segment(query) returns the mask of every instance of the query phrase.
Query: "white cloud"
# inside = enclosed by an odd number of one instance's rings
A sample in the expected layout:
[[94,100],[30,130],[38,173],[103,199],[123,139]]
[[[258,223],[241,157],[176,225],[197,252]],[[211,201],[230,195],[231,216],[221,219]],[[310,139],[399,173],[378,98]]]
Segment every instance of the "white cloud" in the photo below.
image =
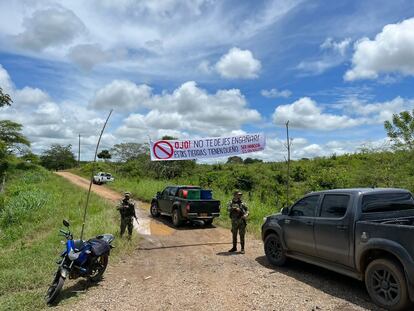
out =
[[[0,64],[0,86],[7,84],[8,91],[13,100],[12,106],[0,109],[0,118],[12,120],[23,125],[23,134],[28,137],[32,144],[32,150],[37,153],[40,153],[54,143],[77,146],[77,139],[79,132],[82,136],[82,153],[85,158],[91,159],[97,140],[97,136],[104,121],[98,113],[85,108],[81,104],[72,102],[54,102],[46,92],[40,89],[27,86],[21,89],[16,88],[10,78],[7,71]],[[107,137],[102,143],[109,148],[115,140]]]
[[16,90],[13,95],[14,101],[16,105],[37,105],[41,103],[49,100],[49,98],[48,94],[41,90],[37,88],[32,88],[27,86],[22,89]]
[[328,37],[320,46],[320,48],[323,53],[319,59],[301,61],[296,67],[296,69],[302,71],[304,76],[309,75],[318,75],[323,73],[329,69],[340,65],[346,60],[347,56],[348,49],[352,40],[348,38],[338,42],[333,40],[332,38]]
[[379,34],[377,34],[374,40],[363,38],[354,44],[354,54],[352,60],[353,67],[345,73],[344,80],[351,81],[361,79],[376,79],[381,74],[392,73],[396,73],[404,75],[414,75],[414,18],[410,18],[400,23],[386,25]]
[[[291,12],[303,0],[272,0],[255,4],[255,9],[251,10],[250,4],[239,6],[235,11],[231,3],[212,0],[193,0],[141,1],[123,0],[119,1],[95,0],[90,1],[76,0],[69,1],[55,0],[44,2],[38,1],[16,0],[4,4],[0,2],[0,48],[2,52],[22,54],[55,61],[74,62],[84,68],[91,68],[95,63],[90,55],[78,53],[72,47],[79,45],[100,45],[100,51],[96,50],[91,54],[97,55],[101,68],[110,69],[114,68],[126,72],[148,76],[164,76],[172,73],[182,81],[194,79],[194,69],[203,59],[211,60],[217,53],[228,47],[245,44],[262,31],[276,25],[280,20]],[[255,46],[262,52],[263,45],[259,48]],[[110,57],[105,57],[108,52]]]
[[100,45],[96,44],[79,44],[70,49],[68,56],[72,61],[85,70],[90,70],[96,65],[104,62],[110,59],[109,53],[103,50]]
[[401,111],[411,109],[414,105],[414,100],[410,99],[405,99],[399,96],[389,101],[370,103],[365,100],[361,100],[357,97],[346,98],[341,101],[337,106],[345,113],[350,115],[361,116],[366,118],[366,123],[371,124],[379,124],[392,119],[392,115],[401,112]]
[[4,90],[2,91],[9,94],[13,90],[14,86],[8,73],[6,69],[5,70],[1,64],[0,65],[0,87]]
[[61,7],[59,8],[52,8],[35,11],[31,17],[25,18],[23,23],[25,30],[14,38],[17,44],[18,45],[23,48],[36,51],[40,51],[48,47],[64,45],[71,43],[74,39],[84,31],[84,25],[80,19],[70,10]]
[[209,61],[205,60],[204,60],[199,63],[198,68],[199,71],[205,74],[211,74],[215,68],[210,65]]
[[102,109],[111,109],[113,108],[120,112],[136,110],[143,106],[143,103],[149,99],[151,95],[151,88],[145,84],[139,85],[127,80],[115,80],[98,91],[97,91],[90,104],[91,108]]
[[151,109],[147,114],[137,113],[128,116],[118,131],[131,136],[133,132],[141,138],[149,134],[156,138],[160,137],[159,133],[173,133],[182,137],[184,133],[217,135],[218,136],[232,131],[239,130],[243,124],[260,121],[261,117],[258,111],[251,109],[247,107],[247,102],[239,89],[219,90],[213,94],[208,93],[206,90],[199,88],[194,81],[190,81],[183,84],[171,93],[165,93],[154,95],[142,103],[146,108]]
[[238,48],[234,47],[229,50],[227,54],[223,55],[217,63],[216,63],[215,67],[217,71],[221,76],[225,78],[246,79],[253,79],[258,77],[258,74],[261,68],[261,64],[259,60],[255,59],[251,51],[247,50],[242,50]]
[[336,52],[340,54],[341,56],[345,56],[346,53],[349,46],[350,46],[351,40],[350,38],[347,38],[339,42],[334,41],[332,38],[328,37],[321,45],[320,48],[323,50],[327,50],[331,49]]
[[320,107],[318,107],[317,103],[308,97],[304,97],[290,104],[278,106],[275,110],[273,116],[273,120],[276,125],[284,125],[289,120],[291,128],[313,129],[320,130],[334,130],[348,128],[363,124],[363,120],[358,119],[354,119],[344,115],[336,115],[328,113],[324,113]]
[[279,98],[277,97],[287,98],[291,96],[292,94],[292,92],[288,90],[284,90],[280,91],[275,88],[273,88],[269,90],[261,90],[261,95],[268,98]]

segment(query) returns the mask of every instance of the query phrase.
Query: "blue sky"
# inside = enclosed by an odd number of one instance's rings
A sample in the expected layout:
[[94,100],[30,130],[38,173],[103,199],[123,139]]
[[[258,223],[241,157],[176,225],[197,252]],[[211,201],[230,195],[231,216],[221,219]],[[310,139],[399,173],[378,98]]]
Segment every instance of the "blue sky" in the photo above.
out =
[[413,82],[414,68],[414,4],[410,1],[315,1],[297,0],[263,1],[168,0],[72,1],[0,1],[0,86],[14,98],[13,107],[0,109],[0,119],[8,118],[23,124],[25,133],[32,142],[33,151],[39,153],[53,143],[77,145],[78,132],[82,135],[83,158],[90,158],[102,123],[110,109],[115,111],[102,143],[104,149],[120,142],[145,142],[149,137],[156,139],[166,134],[181,138],[224,135],[263,131],[268,137],[266,150],[254,155],[268,161],[283,160],[284,123],[289,119],[293,141],[294,158],[322,156],[352,152],[364,145],[380,147],[389,145],[382,123],[395,113],[414,108]]

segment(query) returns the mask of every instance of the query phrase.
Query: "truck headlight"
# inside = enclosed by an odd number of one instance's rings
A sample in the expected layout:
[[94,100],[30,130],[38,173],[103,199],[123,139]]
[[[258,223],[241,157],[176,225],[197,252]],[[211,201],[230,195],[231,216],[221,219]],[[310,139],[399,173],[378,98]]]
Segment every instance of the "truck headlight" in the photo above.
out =
[[263,222],[266,222],[268,217],[266,216],[267,217],[263,217]]

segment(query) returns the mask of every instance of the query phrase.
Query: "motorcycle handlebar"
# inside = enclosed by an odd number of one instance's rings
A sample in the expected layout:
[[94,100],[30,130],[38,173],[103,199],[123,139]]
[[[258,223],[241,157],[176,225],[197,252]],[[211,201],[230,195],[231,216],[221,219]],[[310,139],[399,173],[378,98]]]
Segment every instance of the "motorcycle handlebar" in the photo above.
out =
[[61,233],[66,236],[70,234],[69,233],[61,229],[59,230],[60,232]]

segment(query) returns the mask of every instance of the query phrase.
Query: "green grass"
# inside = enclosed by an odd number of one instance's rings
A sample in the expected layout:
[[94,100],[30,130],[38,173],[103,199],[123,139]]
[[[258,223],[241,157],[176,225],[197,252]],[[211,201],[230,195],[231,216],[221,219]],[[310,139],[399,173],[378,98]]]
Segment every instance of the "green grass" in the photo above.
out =
[[[58,232],[62,225],[62,219],[69,219],[74,238],[78,238],[80,233],[86,192],[69,183],[62,178],[43,169],[37,168],[29,171],[22,171],[16,170],[7,184],[5,194],[1,195],[0,206],[0,310],[38,310],[46,307],[43,298],[48,286],[57,267],[55,261],[63,248],[61,243],[62,237],[58,236]],[[84,238],[89,238],[101,233],[118,233],[118,215],[113,205],[93,194],[89,206]],[[116,247],[111,255],[110,262],[117,261],[121,255],[132,251],[135,242],[129,243],[125,240],[116,239],[114,243]],[[75,299],[71,298],[61,301],[61,305]]]

